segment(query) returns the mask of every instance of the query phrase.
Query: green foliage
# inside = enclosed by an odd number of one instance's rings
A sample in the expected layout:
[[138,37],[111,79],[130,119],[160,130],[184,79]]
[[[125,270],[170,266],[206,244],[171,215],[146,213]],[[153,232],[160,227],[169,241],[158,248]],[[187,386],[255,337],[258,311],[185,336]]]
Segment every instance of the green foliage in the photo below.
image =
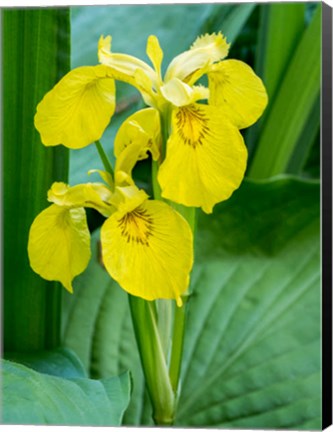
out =
[[3,34],[3,178],[4,204],[4,244],[5,248],[4,263],[4,349],[18,351],[51,348],[59,343],[60,288],[42,279],[30,269],[27,254],[27,245],[29,228],[35,216],[47,205],[46,193],[53,180],[66,180],[68,159],[68,152],[63,148],[45,148],[41,144],[39,135],[34,127],[33,120],[37,104],[45,94],[69,68],[69,9],[8,9],[2,12]]
[[[118,427],[121,423],[123,414],[128,404],[130,396],[130,378],[128,373],[115,377],[99,380],[94,380],[86,378],[79,361],[69,350],[56,352],[35,356],[34,361],[30,355],[27,361],[34,369],[6,360],[2,361],[3,398],[2,421],[6,424],[78,425],[101,426],[109,425]],[[43,373],[32,370],[41,366],[44,370]],[[55,363],[59,367],[58,371],[49,367]],[[59,372],[63,372],[62,376],[53,376]]]
[[[269,8],[268,17],[264,23],[263,28],[267,25],[268,29],[263,32],[262,38],[269,38],[259,46],[258,57],[263,74],[264,82],[268,84],[268,91],[271,98],[266,116],[262,120],[259,135],[254,128],[252,141],[259,141],[254,149],[255,153],[249,169],[249,175],[253,178],[266,178],[287,171],[289,162],[295,151],[294,162],[299,160],[304,163],[304,159],[319,127],[320,117],[316,108],[320,90],[321,50],[321,6],[319,5],[309,25],[303,32],[295,50],[291,48],[300,36],[295,32],[303,26],[302,9],[297,5],[286,5],[294,7],[290,19],[286,12],[285,5],[266,5],[266,7],[275,6],[277,9]],[[280,35],[285,33],[287,29],[289,43],[281,45]],[[312,141],[308,145],[308,138],[302,143],[301,138],[306,133]],[[279,52],[286,46],[286,54],[279,56]],[[283,25],[284,31],[277,31],[277,27],[281,27],[282,22],[287,24]],[[309,122],[311,122],[311,128],[309,131]],[[302,145],[302,152],[298,150]],[[316,117],[311,118],[314,112]],[[274,59],[280,57],[280,61]]]
[[[283,178],[259,183],[245,182],[229,201],[219,205],[213,216],[203,216],[199,219],[196,264],[192,279],[193,294],[189,301],[189,316],[186,324],[184,362],[181,374],[182,384],[176,426],[203,426],[283,428],[304,429],[308,427],[320,427],[320,341],[319,184],[290,178]],[[108,276],[98,262],[95,256],[86,273],[76,279],[75,298],[66,327],[65,344],[75,350],[91,370],[93,376],[102,377],[118,374],[127,369],[131,370],[134,382],[132,399],[124,419],[125,424],[151,424],[151,410],[145,391],[126,295]],[[99,283],[91,283],[95,276]]]
[[282,179],[265,183],[244,183],[240,190],[225,204],[220,205],[213,218],[202,216],[199,227],[200,231],[197,246],[197,264],[192,280],[194,293],[189,310],[183,369],[183,389],[179,403],[178,424],[190,426],[208,425],[243,428],[287,428],[306,429],[309,423],[320,428],[320,255],[319,232],[319,185],[290,179]]

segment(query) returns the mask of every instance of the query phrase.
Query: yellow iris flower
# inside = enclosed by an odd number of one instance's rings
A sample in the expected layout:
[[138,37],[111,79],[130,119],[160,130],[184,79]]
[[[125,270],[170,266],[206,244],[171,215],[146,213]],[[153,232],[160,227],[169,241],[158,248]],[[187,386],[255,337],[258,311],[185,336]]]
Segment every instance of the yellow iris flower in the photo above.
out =
[[[101,37],[98,46],[98,58],[101,65],[75,69],[65,76],[45,97],[38,107],[35,123],[45,145],[63,144],[71,148],[81,148],[101,137],[114,111],[114,79],[129,83],[139,90],[145,102],[152,108],[135,121],[135,125],[127,126],[126,134],[135,134],[147,124],[154,121],[157,134],[160,127],[159,115],[169,121],[165,158],[161,162],[158,178],[164,198],[192,207],[200,207],[209,214],[215,204],[228,198],[239,186],[244,176],[247,159],[247,151],[239,129],[250,126],[260,117],[267,104],[267,95],[263,83],[248,65],[238,60],[224,60],[230,47],[222,33],[199,36],[189,50],[173,58],[162,77],[163,52],[156,37],[150,36],[147,42],[147,54],[151,62],[151,66],[133,56],[111,52],[111,37]],[[208,87],[194,84],[204,75],[208,76]],[[205,99],[209,104],[197,102]]]
[[69,292],[73,292],[72,283],[73,278],[84,271],[90,259],[90,239],[84,207],[94,208],[107,218],[101,229],[101,237],[103,260],[108,273],[129,293],[150,300],[161,298],[176,299],[178,306],[182,304],[181,295],[185,293],[189,284],[189,275],[193,262],[192,232],[186,220],[166,203],[147,199],[147,194],[135,186],[131,177],[131,172],[136,162],[150,151],[158,158],[158,136],[147,126],[146,131],[139,129],[139,133],[146,139],[136,140],[129,151],[121,136],[117,138],[119,157],[117,161],[114,181],[108,173],[99,171],[106,183],[90,183],[77,185],[72,187],[60,182],[54,183],[48,193],[48,200],[53,203],[36,217],[30,229],[28,248],[30,264],[34,271],[47,280],[59,280]]

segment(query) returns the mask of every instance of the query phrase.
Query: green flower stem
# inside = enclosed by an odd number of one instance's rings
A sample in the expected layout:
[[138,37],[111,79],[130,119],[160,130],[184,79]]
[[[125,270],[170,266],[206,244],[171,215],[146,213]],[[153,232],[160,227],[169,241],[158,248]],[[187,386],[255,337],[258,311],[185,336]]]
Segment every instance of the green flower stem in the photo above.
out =
[[114,178],[114,172],[111,164],[106,153],[105,152],[101,143],[99,142],[101,141],[96,141],[95,144],[102,162],[105,169],[108,172],[112,175],[112,178]]
[[[189,294],[182,297],[183,303],[183,307],[176,307],[175,310],[173,327],[172,346],[169,373],[172,387],[176,396],[179,390],[179,384],[182,360],[186,318],[187,302]],[[178,205],[174,206],[178,212],[182,214],[189,224],[192,230],[193,236],[195,238],[196,224],[196,209]]]
[[153,406],[153,416],[154,420],[157,425],[172,425],[174,418],[175,400],[174,393],[172,389],[162,345],[160,339],[156,318],[155,303],[147,301],[140,298],[129,295],[129,300],[133,324],[144,373],[148,390]]
[[153,187],[154,199],[159,200],[163,200],[163,198],[161,196],[161,188],[157,180],[157,175],[159,167],[159,162],[157,161],[152,161],[152,183]]
[[187,300],[186,298],[182,307],[176,307],[175,311],[172,342],[172,347],[171,358],[170,362],[169,373],[171,385],[175,395],[177,395],[180,376],[183,348],[185,329],[186,307]]
[[171,301],[167,299],[160,299],[155,302],[157,310],[157,321],[159,334],[164,354],[165,359],[168,359],[170,348],[173,317],[173,305]]

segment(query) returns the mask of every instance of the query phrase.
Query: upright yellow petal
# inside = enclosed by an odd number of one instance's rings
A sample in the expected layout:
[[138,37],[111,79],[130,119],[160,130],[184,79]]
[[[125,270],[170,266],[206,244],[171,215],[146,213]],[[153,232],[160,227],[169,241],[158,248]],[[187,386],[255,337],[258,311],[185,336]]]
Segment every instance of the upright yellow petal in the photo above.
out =
[[88,264],[90,257],[90,236],[86,220],[85,210],[81,208],[71,209],[57,206],[53,204],[39,214],[35,219],[30,229],[28,247],[28,253],[31,267],[38,274],[46,280],[60,281],[69,292],[73,292],[72,283],[73,278],[84,271]]
[[264,86],[261,80],[248,65],[243,62],[236,60],[226,60],[212,66],[208,74],[210,91],[209,104],[223,107],[225,111],[236,126],[241,129],[253,125],[262,114],[268,102],[268,97]]
[[230,197],[234,190],[238,188],[243,178],[246,166],[247,152],[243,139],[237,128],[223,115],[223,110],[216,107],[198,104],[194,104],[187,107],[175,109],[172,116],[173,131],[167,143],[167,151],[166,158],[160,167],[158,175],[158,180],[162,189],[163,197],[184,205],[195,207],[201,207],[207,213],[211,213],[214,205]]
[[52,90],[47,93],[37,107],[37,112],[35,116],[35,126],[41,135],[41,139],[44,145],[51,146],[62,144],[67,147],[74,149],[82,148],[95,141],[100,139],[115,110],[115,87],[114,80],[108,76],[110,72],[106,66],[94,66],[80,67],[71,71],[60,80]]
[[167,204],[159,201],[146,201],[130,212],[125,214],[114,213],[104,224],[101,231],[103,259],[107,270],[123,289],[136,296],[149,300],[162,298],[169,299],[174,299],[181,305],[181,295],[187,290],[189,283],[189,275],[193,262],[192,232],[185,219]]
[[160,89],[162,94],[165,99],[170,102],[175,106],[179,107],[191,104],[199,100],[208,99],[209,95],[208,89],[203,86],[190,86],[177,78],[173,78],[164,84]]
[[54,182],[48,192],[48,201],[52,202],[60,206],[70,208],[78,208],[80,207],[93,208],[98,211],[103,215],[107,217],[114,211],[114,209],[110,202],[112,193],[108,187],[101,183],[89,183],[77,185],[71,187],[62,182]]
[[101,36],[98,45],[98,58],[100,63],[109,67],[112,72],[112,76],[116,79],[127,83],[137,88],[141,92],[147,104],[153,105],[154,94],[153,89],[157,88],[158,77],[156,73],[148,64],[133,56],[125,54],[111,52],[111,36],[105,37]]
[[161,66],[163,58],[163,52],[160,46],[158,39],[155,35],[151,35],[148,37],[146,51],[148,56],[152,63],[159,78],[161,78]]
[[168,68],[165,75],[165,82],[174,77],[192,84],[204,74],[209,66],[215,62],[220,60],[227,56],[229,48],[229,45],[226,41],[225,37],[220,33],[216,34],[208,34],[198,37],[189,50],[182,53],[173,59]]

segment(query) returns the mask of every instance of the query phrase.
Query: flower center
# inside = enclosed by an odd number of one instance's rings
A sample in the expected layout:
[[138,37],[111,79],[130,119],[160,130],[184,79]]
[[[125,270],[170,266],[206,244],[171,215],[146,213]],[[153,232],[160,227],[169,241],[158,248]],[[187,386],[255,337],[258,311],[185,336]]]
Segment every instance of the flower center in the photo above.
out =
[[198,145],[202,145],[205,137],[210,131],[209,127],[207,126],[208,120],[207,116],[203,110],[196,106],[192,106],[186,107],[179,108],[176,114],[176,118],[177,130],[180,137],[185,144],[191,146],[195,149]]
[[153,219],[145,209],[140,208],[136,208],[135,210],[126,214],[119,220],[118,224],[121,230],[121,235],[125,237],[128,243],[135,243],[144,245],[149,247],[149,238],[152,234],[153,228]]

